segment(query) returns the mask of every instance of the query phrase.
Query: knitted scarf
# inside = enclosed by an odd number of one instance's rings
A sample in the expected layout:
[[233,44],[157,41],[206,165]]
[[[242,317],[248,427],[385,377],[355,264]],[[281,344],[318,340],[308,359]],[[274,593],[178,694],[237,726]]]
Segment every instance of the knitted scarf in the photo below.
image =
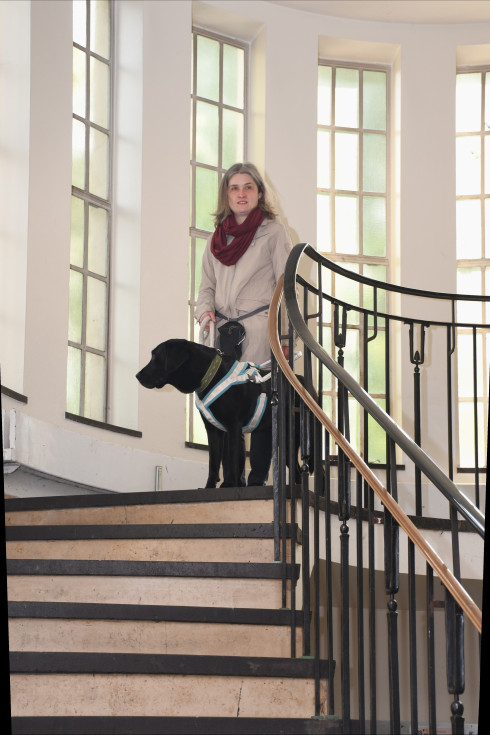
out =
[[[262,222],[264,218],[263,212],[258,207],[250,213],[242,224],[237,224],[234,215],[230,214],[216,229],[213,235],[211,243],[211,252],[220,262],[227,266],[234,265],[246,251],[253,240],[256,230]],[[234,236],[232,242],[227,246],[227,236]]]

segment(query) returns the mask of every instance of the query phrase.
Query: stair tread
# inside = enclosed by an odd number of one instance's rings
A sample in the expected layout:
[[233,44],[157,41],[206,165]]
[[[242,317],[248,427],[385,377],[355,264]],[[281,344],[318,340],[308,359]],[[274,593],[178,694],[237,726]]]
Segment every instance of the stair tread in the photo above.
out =
[[[98,717],[49,716],[45,717],[12,717],[12,735],[85,735],[89,732],[93,735],[163,735],[235,735],[308,735],[319,735],[339,733],[343,732],[341,721],[335,716],[323,718],[278,718],[256,717],[113,717]],[[359,732],[353,728],[350,732]]]
[[[281,579],[284,565],[287,578],[291,578],[292,571],[290,564],[250,562],[178,562],[156,561],[82,560],[48,559],[6,559],[7,574],[14,575],[61,575],[136,576],[167,577],[171,576],[188,577],[237,578],[262,579]],[[299,564],[295,564],[295,571],[297,577],[299,570]]]
[[[286,678],[315,678],[315,662],[313,658],[285,658],[206,655],[118,653],[68,652],[28,652],[10,651],[10,675],[30,673],[45,674],[60,673],[121,674],[183,675],[208,676],[240,676]],[[327,660],[319,660],[320,677],[327,677],[331,663]],[[334,668],[336,662],[331,662]]]
[[[132,620],[173,621],[184,622],[225,623],[290,626],[291,622],[291,609],[203,607],[93,603],[35,602],[25,601],[8,601],[8,617],[51,618],[60,618]],[[295,611],[296,624],[302,624],[303,616],[302,611]]]

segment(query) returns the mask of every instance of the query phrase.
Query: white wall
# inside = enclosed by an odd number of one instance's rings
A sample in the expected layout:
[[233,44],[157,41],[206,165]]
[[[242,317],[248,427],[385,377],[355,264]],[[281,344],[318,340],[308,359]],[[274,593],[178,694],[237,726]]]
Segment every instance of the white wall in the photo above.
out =
[[[249,152],[275,191],[282,218],[291,230],[293,241],[316,241],[316,68],[319,53],[370,53],[373,59],[393,63],[395,109],[393,190],[394,278],[406,286],[455,291],[454,150],[454,76],[457,59],[487,54],[490,24],[424,26],[354,21],[292,10],[266,2],[230,0],[208,2],[119,0],[117,34],[122,47],[118,76],[116,196],[113,322],[114,380],[110,403],[111,423],[142,432],[142,438],[110,432],[65,420],[65,393],[71,165],[71,11],[70,2],[3,0],[0,5],[2,91],[15,104],[2,105],[0,114],[2,170],[1,190],[0,355],[3,385],[27,396],[27,405],[3,396],[4,406],[18,409],[33,441],[59,443],[74,461],[61,462],[59,452],[33,452],[17,443],[18,460],[36,462],[37,469],[59,475],[60,464],[73,480],[120,491],[153,489],[153,466],[173,463],[176,487],[189,487],[199,475],[205,481],[205,454],[185,447],[185,397],[174,390],[145,391],[133,377],[156,344],[170,337],[187,336],[190,33],[193,19],[201,25],[251,42],[251,104]],[[428,431],[437,460],[445,455],[435,430],[445,410],[438,407]],[[128,466],[142,470],[141,487],[128,470]],[[402,416],[408,424],[409,398],[402,401]],[[110,471],[101,473],[99,464],[109,462]]]

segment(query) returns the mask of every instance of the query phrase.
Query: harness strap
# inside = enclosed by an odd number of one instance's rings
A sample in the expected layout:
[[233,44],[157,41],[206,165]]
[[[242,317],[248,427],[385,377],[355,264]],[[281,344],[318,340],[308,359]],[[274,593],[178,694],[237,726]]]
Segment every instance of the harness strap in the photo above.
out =
[[[215,401],[234,385],[238,385],[250,380],[254,381],[254,376],[259,373],[256,368],[248,363],[235,361],[231,368],[221,381],[219,381],[202,399],[196,392],[195,401],[195,405],[204,417],[217,428],[223,431],[226,431],[225,427],[216,419],[210,407]],[[266,393],[261,393],[258,398],[253,416],[247,425],[243,427],[242,432],[248,433],[254,430],[260,422],[266,407],[267,397]]]
[[227,317],[217,310],[215,312],[216,316],[227,321],[241,321],[256,314],[269,308],[269,304],[260,307],[248,313],[239,316],[232,319],[231,317]]

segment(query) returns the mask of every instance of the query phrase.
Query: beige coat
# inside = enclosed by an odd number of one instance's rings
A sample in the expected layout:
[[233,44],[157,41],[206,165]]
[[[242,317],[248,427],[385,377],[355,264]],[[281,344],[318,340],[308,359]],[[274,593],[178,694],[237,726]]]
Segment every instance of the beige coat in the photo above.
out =
[[[210,251],[211,236],[208,240],[203,257],[201,283],[195,311],[195,316],[198,321],[204,313],[218,311],[230,320],[252,311],[257,308],[269,304],[279,276],[284,272],[285,264],[291,249],[291,240],[284,226],[275,220],[264,220],[258,228],[253,241],[242,257],[232,266],[227,266],[218,261]],[[242,360],[258,363],[271,359],[267,330],[268,309],[242,321],[246,331],[246,337],[242,346]],[[217,318],[217,330],[225,320]]]

